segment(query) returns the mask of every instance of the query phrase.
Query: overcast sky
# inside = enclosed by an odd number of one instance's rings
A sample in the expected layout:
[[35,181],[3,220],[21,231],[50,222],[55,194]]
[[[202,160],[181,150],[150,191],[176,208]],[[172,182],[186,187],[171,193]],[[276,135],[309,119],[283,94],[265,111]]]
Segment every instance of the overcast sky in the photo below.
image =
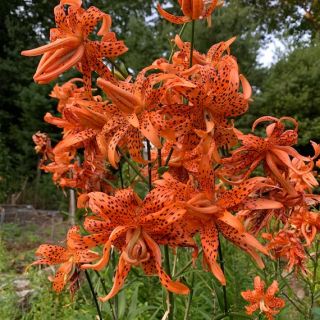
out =
[[262,64],[265,67],[269,67],[276,62],[277,62],[277,52],[285,52],[285,47],[283,43],[278,39],[274,37],[273,37],[269,43],[263,48],[259,48],[259,54],[257,58],[258,62]]

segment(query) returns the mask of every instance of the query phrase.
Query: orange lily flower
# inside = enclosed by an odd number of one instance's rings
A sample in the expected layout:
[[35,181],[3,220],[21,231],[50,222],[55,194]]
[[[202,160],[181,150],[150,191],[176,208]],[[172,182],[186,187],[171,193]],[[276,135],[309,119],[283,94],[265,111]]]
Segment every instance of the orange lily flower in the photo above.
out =
[[161,148],[160,133],[160,128],[163,121],[158,115],[155,110],[159,109],[162,97],[167,89],[165,86],[156,87],[161,82],[174,77],[178,85],[185,86],[191,85],[189,83],[174,76],[160,75],[155,75],[145,76],[146,71],[154,67],[147,67],[139,73],[134,83],[124,82],[124,81],[114,84],[101,78],[97,81],[98,84],[112,101],[112,116],[106,125],[106,129],[102,131],[105,137],[100,140],[100,144],[104,146],[105,151],[108,155],[108,159],[112,166],[116,167],[119,160],[119,156],[116,150],[118,145],[123,145],[127,147],[132,158],[136,161],[144,164],[145,162],[141,155],[143,137],[147,138],[155,147]]
[[161,255],[159,244],[165,244],[195,247],[196,245],[192,238],[184,237],[179,232],[175,235],[170,233],[170,225],[182,218],[186,211],[178,205],[174,203],[167,204],[157,189],[152,190],[143,202],[131,189],[116,191],[115,196],[109,196],[103,193],[95,192],[84,195],[79,198],[78,205],[80,207],[89,206],[96,216],[89,218],[86,223],[86,229],[95,232],[87,238],[83,238],[84,243],[91,245],[95,242],[98,243],[104,243],[103,257],[95,264],[85,264],[81,268],[100,270],[108,263],[109,259],[110,248],[113,245],[121,251],[119,262],[114,281],[113,287],[108,295],[99,300],[106,301],[116,295],[123,285],[129,271],[132,266],[141,266],[147,274],[156,274],[158,275],[162,285],[172,292],[180,294],[188,294],[189,290],[186,286],[176,281],[172,281],[162,268]]
[[40,166],[49,159],[52,160],[54,156],[53,151],[51,145],[51,141],[48,135],[44,133],[39,132],[35,133],[32,137],[33,141],[36,144],[35,149],[36,153],[42,154],[42,158],[40,161]]
[[155,89],[152,87],[161,80],[152,81],[151,77],[144,77],[147,68],[140,72],[134,83],[124,82],[120,82],[116,85],[101,78],[97,79],[97,84],[107,93],[108,98],[112,100],[113,109],[111,118],[108,122],[104,131],[104,138],[99,141],[105,147],[109,162],[116,168],[119,158],[116,149],[119,144],[127,145],[130,153],[134,160],[139,162],[144,163],[141,153],[143,147],[142,142],[144,136],[153,144],[159,148],[161,148],[159,133],[154,127],[150,117],[150,111],[158,106],[158,102],[164,92],[163,88]]
[[[297,142],[297,130],[298,124],[293,118],[285,117],[279,119],[272,117],[261,117],[253,123],[252,131],[260,123],[266,121],[271,121],[275,122],[267,126],[266,131],[267,137],[263,139],[252,134],[244,135],[238,131],[238,137],[242,142],[243,146],[233,151],[231,157],[222,159],[222,168],[218,170],[219,175],[222,179],[225,176],[238,178],[238,180],[228,181],[230,183],[240,183],[246,179],[254,171],[261,161],[264,161],[265,169],[268,173],[286,189],[289,194],[297,194],[294,187],[284,175],[287,175],[289,169],[300,175],[311,171],[312,162],[310,167],[304,170],[300,170],[295,167],[290,159],[290,156],[306,161],[310,162],[312,158],[303,157],[291,146]],[[292,122],[295,126],[294,130],[285,130],[284,119]]]
[[38,265],[42,264],[49,265],[60,265],[53,279],[50,280],[53,282],[53,289],[57,292],[61,292],[67,283],[72,277],[82,263],[90,263],[99,258],[98,254],[92,251],[88,250],[86,246],[78,242],[75,243],[74,238],[76,236],[79,234],[79,227],[75,226],[70,228],[67,235],[67,245],[68,246],[64,247],[56,245],[42,244],[37,250],[35,255],[39,257],[39,259],[30,265]]
[[240,293],[243,298],[251,304],[245,307],[248,315],[252,315],[258,309],[265,314],[268,320],[273,320],[275,315],[279,313],[281,309],[285,306],[285,301],[280,298],[274,296],[279,290],[277,281],[273,281],[270,287],[265,291],[265,282],[261,280],[260,276],[256,276],[254,280],[254,290],[248,290]]
[[[199,65],[210,65],[216,68],[220,61],[227,59],[230,54],[230,47],[232,43],[236,40],[236,36],[229,39],[230,40],[220,42],[211,46],[207,53],[208,54],[202,54],[194,49],[192,59],[192,66]],[[173,73],[185,71],[189,69],[190,63],[190,53],[191,43],[182,41],[179,35],[176,35],[174,41],[176,45],[180,50],[173,55],[172,64],[170,68],[170,64],[163,61],[161,61],[155,63],[160,64],[160,68],[166,68],[168,72],[173,72]],[[223,56],[226,51],[227,55]],[[196,68],[191,69],[196,71]]]
[[[251,86],[242,74],[239,75],[237,62],[232,56],[228,55],[222,56],[223,52],[227,51],[234,38],[227,42],[223,45],[213,46],[208,58],[212,63],[206,63],[204,60],[204,65],[194,65],[191,69],[183,70],[184,66],[188,61],[182,61],[182,70],[179,66],[176,70],[178,77],[185,77],[191,85],[187,86],[175,85],[173,89],[171,86],[175,79],[167,83],[170,89],[170,96],[174,91],[180,95],[180,101],[170,98],[158,112],[163,118],[168,119],[161,123],[159,130],[164,130],[168,131],[169,128],[175,128],[174,137],[165,135],[162,131],[163,136],[170,140],[192,141],[197,140],[189,137],[196,134],[195,129],[200,130],[213,131],[215,143],[219,146],[227,145],[231,146],[236,144],[237,140],[232,123],[229,123],[228,118],[238,116],[242,114],[247,110],[251,95]],[[155,65],[164,71],[170,70],[170,66],[166,63],[158,61]],[[188,101],[188,104],[181,104],[182,97]],[[242,92],[239,92],[241,83]],[[180,46],[184,47],[183,42]]]
[[81,164],[79,161],[75,161],[72,165],[69,166],[69,171],[59,178],[59,184],[62,188],[66,187],[78,189],[84,192],[91,192],[96,191],[109,192],[113,191],[113,187],[109,183],[105,182],[107,180],[111,182],[115,180],[111,174],[106,168],[104,157],[101,155],[95,155],[95,158],[91,160],[86,158]]
[[[156,181],[157,188],[163,188],[162,192],[175,197],[181,201],[177,202],[184,207],[187,212],[187,221],[189,221],[187,228],[192,235],[199,231],[202,246],[204,250],[204,255],[205,261],[209,266],[211,271],[224,286],[226,282],[223,272],[216,261],[219,243],[218,236],[219,232],[227,239],[251,255],[261,269],[264,265],[262,260],[255,250],[257,250],[268,255],[268,251],[251,235],[245,231],[244,227],[239,219],[231,214],[229,210],[241,204],[245,206],[246,200],[253,207],[255,202],[247,198],[252,192],[262,186],[264,181],[259,181],[259,178],[248,181],[238,188],[223,192],[219,195],[215,201],[210,201],[204,193],[199,192],[188,183],[187,185],[175,180],[166,172],[161,180]],[[257,206],[264,208],[262,204],[257,202]]]
[[[74,150],[86,144],[90,145],[93,141],[97,146],[99,138],[104,127],[110,116],[108,104],[103,102],[81,100],[77,100],[65,106],[62,113],[62,117],[55,117],[48,113],[44,117],[45,121],[56,126],[64,129],[64,135],[63,140],[56,145],[53,151],[56,154],[70,150]],[[104,151],[101,148],[100,151]],[[99,145],[98,146],[99,151]]]
[[316,235],[320,230],[320,215],[315,212],[311,212],[309,211],[305,208],[301,208],[299,209],[294,211],[292,215],[289,220],[289,221],[293,227],[297,229],[298,232],[301,232],[306,241],[306,245],[309,246],[311,245]]
[[65,106],[70,103],[75,99],[85,99],[86,97],[85,93],[84,88],[78,88],[75,82],[83,82],[83,79],[79,78],[73,78],[68,81],[62,85],[60,87],[57,83],[54,87],[50,95],[50,97],[58,99],[59,101],[57,108],[57,110],[61,113],[62,113]]
[[177,24],[183,24],[194,20],[203,19],[209,17],[217,6],[218,4],[218,0],[208,0],[210,1],[202,0],[178,0],[180,6],[184,16],[175,16],[171,14],[166,11],[158,4],[157,8],[161,16],[172,23]]
[[292,272],[293,268],[301,269],[302,273],[306,274],[306,269],[305,264],[307,257],[303,246],[295,230],[280,230],[277,234],[273,235],[267,233],[262,235],[262,237],[268,240],[267,248],[272,252],[275,258],[281,258],[288,262],[287,267],[288,272]]
[[319,184],[315,177],[316,176],[316,172],[314,171],[310,171],[310,166],[306,165],[306,163],[302,160],[293,157],[292,162],[293,166],[297,168],[299,172],[289,169],[289,179],[294,183],[295,187],[295,188],[298,192],[302,192],[307,191],[312,192],[312,191],[315,187],[319,186]]
[[[114,58],[126,52],[127,48],[122,41],[117,41],[115,35],[109,31],[111,24],[111,17],[95,7],[91,7],[85,10],[81,7],[81,1],[61,1],[59,5],[54,9],[57,28],[51,29],[50,39],[51,43],[35,49],[22,51],[21,55],[32,56],[44,55],[41,59],[34,77],[35,81],[41,84],[47,83],[55,79],[61,74],[74,66],[78,66],[78,69],[83,73],[86,90],[91,96],[91,71],[95,71],[101,76],[112,80],[112,75],[106,65],[102,62],[102,58]],[[89,36],[100,20],[103,23],[97,35],[103,36],[101,41],[93,41],[89,40]],[[68,12],[65,12],[64,5],[69,5]]]

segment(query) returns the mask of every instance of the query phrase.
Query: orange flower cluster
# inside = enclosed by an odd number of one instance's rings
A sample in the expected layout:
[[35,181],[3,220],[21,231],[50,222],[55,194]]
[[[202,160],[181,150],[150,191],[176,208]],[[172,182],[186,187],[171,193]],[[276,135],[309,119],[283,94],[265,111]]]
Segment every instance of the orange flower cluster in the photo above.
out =
[[275,315],[279,313],[279,309],[283,308],[285,304],[284,300],[275,296],[278,290],[278,282],[274,281],[268,289],[264,293],[265,284],[258,275],[254,280],[254,290],[248,290],[241,293],[243,298],[251,304],[246,306],[247,314],[251,315],[258,309],[265,314],[268,320],[273,320]]
[[[120,254],[113,287],[103,301],[110,299],[121,289],[131,268],[140,266],[147,275],[157,275],[165,288],[173,293],[188,294],[189,290],[184,284],[173,280],[163,270],[160,246],[193,248],[192,260],[198,259],[198,246],[203,247],[203,265],[225,286],[226,280],[218,261],[219,234],[252,256],[260,268],[264,266],[260,253],[287,260],[289,269],[296,267],[305,270],[304,262],[306,258],[305,247],[310,245],[320,229],[320,214],[311,211],[312,206],[320,202],[320,197],[311,193],[318,183],[312,170],[320,151],[320,146],[312,142],[315,152],[313,157],[302,156],[293,147],[298,137],[298,123],[292,118],[261,117],[253,125],[253,130],[263,122],[268,122],[265,137],[243,133],[234,127],[233,119],[245,113],[248,109],[252,91],[249,83],[239,70],[236,58],[231,55],[230,48],[235,38],[213,45],[205,55],[193,49],[193,44],[184,41],[177,35],[174,40],[177,48],[170,61],[160,58],[133,77],[120,80],[109,69],[103,58],[115,58],[127,50],[123,42],[118,40],[110,30],[111,18],[94,7],[83,10],[80,1],[63,0],[55,9],[56,28],[52,30],[50,44],[22,53],[26,55],[43,55],[34,78],[39,83],[49,82],[74,65],[84,76],[55,87],[51,95],[58,100],[59,117],[46,113],[45,121],[63,129],[63,138],[52,148],[49,137],[40,133],[35,134],[36,151],[43,154],[42,169],[53,174],[53,180],[62,187],[76,188],[79,194],[78,207],[88,209],[83,226],[88,234],[82,236],[74,226],[68,233],[68,249],[48,245],[40,247],[37,253],[42,258],[34,264],[62,264],[56,276],[55,289],[59,291],[71,277],[73,268],[100,270],[108,264],[111,248],[115,248]],[[134,184],[123,190],[115,190],[105,181],[114,180],[110,168],[117,169],[121,158],[125,155],[135,161],[142,177],[148,172],[151,192],[142,200],[134,190]],[[160,14],[172,22],[183,23],[211,15],[218,1],[195,1],[179,1],[185,17],[174,18],[159,7]],[[97,86],[103,90],[105,97],[92,94],[91,71],[98,72]],[[268,304],[277,288],[273,285],[272,293],[266,294],[262,311],[269,312],[269,320],[275,313]],[[103,24],[98,34],[103,37],[100,41],[92,41],[88,37],[100,20]],[[267,229],[268,246],[262,245],[255,237],[263,229]],[[100,259],[91,264],[97,256],[89,250],[101,245],[104,249]],[[150,147],[148,160],[143,153],[146,140]],[[273,219],[277,219],[282,229],[274,229]],[[257,167],[263,166],[263,176],[257,176]],[[257,280],[260,287],[256,295],[262,295],[263,285]],[[287,129],[286,124],[294,125],[292,129]]]

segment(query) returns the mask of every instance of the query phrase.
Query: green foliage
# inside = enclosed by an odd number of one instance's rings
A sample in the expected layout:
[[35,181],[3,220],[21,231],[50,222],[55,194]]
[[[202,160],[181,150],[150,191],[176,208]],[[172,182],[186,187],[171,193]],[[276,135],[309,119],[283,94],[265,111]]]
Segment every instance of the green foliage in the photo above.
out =
[[239,0],[239,2],[248,6],[254,7],[255,14],[254,18],[259,24],[259,28],[264,34],[268,35],[271,33],[275,33],[292,36],[298,41],[304,35],[309,34],[313,37],[319,36],[320,28],[320,6],[318,0],[280,0],[276,1],[272,0]]
[[[86,320],[94,319],[97,313],[93,303],[89,287],[83,274],[79,277],[81,286],[72,302],[67,290],[59,294],[54,293],[47,277],[53,275],[55,270],[51,267],[43,268],[34,266],[21,276],[25,266],[34,260],[33,249],[42,242],[48,242],[50,230],[47,226],[42,227],[43,232],[35,234],[40,226],[33,224],[22,226],[11,223],[2,225],[0,233],[0,300],[1,304],[0,313],[0,319],[22,319],[26,320],[59,319],[71,320],[75,319]],[[252,319],[256,317],[245,315],[244,308],[246,304],[239,292],[252,288],[254,276],[259,275],[270,285],[273,280],[278,279],[280,286],[280,297],[284,291],[291,298],[295,297],[295,290],[297,286],[307,292],[311,275],[305,279],[306,284],[293,274],[286,277],[280,275],[278,262],[265,258],[266,270],[259,270],[248,256],[229,242],[221,239],[227,284],[227,293],[228,305],[231,311],[230,319],[224,317],[224,301],[222,287],[210,272],[206,272],[202,270],[201,255],[193,268],[190,260],[191,250],[177,250],[176,254],[170,253],[170,259],[174,278],[179,280],[193,288],[193,297],[188,319],[199,320],[226,319],[231,320]],[[150,320],[161,319],[166,310],[166,293],[161,287],[157,276],[145,276],[141,268],[133,267],[130,272],[125,284],[118,296],[118,310],[119,320]],[[18,297],[12,281],[22,277],[30,280],[29,289],[33,290],[32,294],[22,302]],[[292,305],[287,301],[285,309],[277,316],[277,320],[305,320],[304,316],[300,315]],[[175,295],[175,319],[180,320],[184,319],[186,305],[189,296]],[[111,289],[113,281],[114,268],[111,263],[100,274],[105,282],[107,291]],[[95,290],[100,297],[105,295],[102,285],[95,272],[89,271]],[[112,311],[109,303],[99,303],[104,319],[112,319]],[[299,303],[308,306],[310,297],[307,293]],[[55,234],[55,241],[63,238],[64,227]],[[317,302],[313,310],[315,320],[319,309]],[[318,285],[315,292],[315,297],[319,300],[319,290]],[[113,309],[114,299],[110,300]]]
[[254,102],[251,107],[251,112],[256,117],[264,115],[269,115],[278,117],[285,116],[290,116],[295,118],[299,121],[300,133],[300,138],[299,143],[303,145],[308,144],[310,139],[318,139],[320,130],[320,93],[318,89],[318,85],[320,77],[320,47],[318,42],[311,46],[306,48],[298,48],[282,59],[274,66],[270,70],[262,85],[261,92],[254,98]]

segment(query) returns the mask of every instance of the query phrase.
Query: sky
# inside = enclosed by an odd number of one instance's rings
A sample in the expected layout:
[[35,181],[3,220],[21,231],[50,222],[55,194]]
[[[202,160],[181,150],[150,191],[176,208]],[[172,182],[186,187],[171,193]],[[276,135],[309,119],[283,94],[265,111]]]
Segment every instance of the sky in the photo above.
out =
[[262,66],[266,67],[270,67],[273,64],[277,62],[278,52],[285,52],[286,49],[283,43],[278,39],[274,37],[272,37],[269,43],[264,46],[264,47],[259,49],[259,53],[257,59],[258,62],[262,64]]

